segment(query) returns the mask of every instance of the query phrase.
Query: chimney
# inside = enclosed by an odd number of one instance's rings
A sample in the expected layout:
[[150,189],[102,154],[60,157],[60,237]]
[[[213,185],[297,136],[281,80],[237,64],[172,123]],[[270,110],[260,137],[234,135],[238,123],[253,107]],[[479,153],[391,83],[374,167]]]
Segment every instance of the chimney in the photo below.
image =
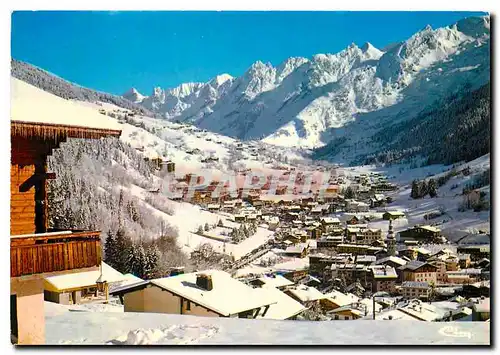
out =
[[211,291],[213,288],[213,283],[212,278],[210,275],[204,274],[197,274],[196,285],[201,288],[207,291]]

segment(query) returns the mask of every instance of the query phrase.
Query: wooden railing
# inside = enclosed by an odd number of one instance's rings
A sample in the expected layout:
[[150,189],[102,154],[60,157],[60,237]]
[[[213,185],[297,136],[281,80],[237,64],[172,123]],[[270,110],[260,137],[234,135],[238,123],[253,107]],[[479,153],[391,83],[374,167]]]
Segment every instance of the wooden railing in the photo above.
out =
[[93,267],[99,265],[101,261],[101,254],[100,231],[74,231],[66,232],[60,231],[50,233],[26,235],[20,236],[11,236],[11,246],[10,250],[11,260],[11,267],[10,271],[11,277],[16,277],[35,274],[46,273]]

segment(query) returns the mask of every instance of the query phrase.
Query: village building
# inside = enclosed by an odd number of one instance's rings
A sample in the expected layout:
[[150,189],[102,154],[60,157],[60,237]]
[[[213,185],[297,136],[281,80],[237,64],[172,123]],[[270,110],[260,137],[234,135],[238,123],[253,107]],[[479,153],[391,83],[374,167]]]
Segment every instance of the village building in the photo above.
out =
[[364,235],[365,229],[360,228],[356,226],[357,227],[349,227],[349,226],[345,229],[346,239],[346,240],[352,243],[356,243],[358,242],[363,243],[364,241]]
[[481,297],[476,304],[475,302],[472,309],[473,310],[472,315],[472,320],[475,321],[489,321],[490,317],[490,298],[482,297]]
[[328,312],[329,311],[345,306],[353,304],[359,302],[359,298],[352,294],[346,294],[341,292],[337,290],[332,290],[326,294],[325,293],[325,298],[321,299],[320,302],[321,307]]
[[404,281],[401,286],[401,290],[402,296],[406,299],[411,299],[415,298],[428,300],[431,290],[429,283],[420,281]]
[[402,281],[408,281],[425,282],[436,285],[437,283],[437,267],[428,263],[417,261],[411,261],[404,265],[399,268],[402,273]]
[[126,286],[113,291],[112,295],[119,296],[126,312],[147,312],[192,315],[211,317],[257,318],[259,316],[265,316],[271,305],[276,303],[275,299],[267,294],[257,291],[232,277],[227,272],[216,270],[208,270],[203,272],[193,273],[187,273],[165,278],[156,279]]
[[386,265],[375,265],[370,267],[372,274],[372,292],[386,292],[391,294],[395,293],[398,276],[394,268]]
[[317,242],[317,248],[320,249],[334,249],[340,244],[344,243],[344,237],[342,236],[334,236],[328,235],[330,236],[322,236],[322,238],[318,239]]
[[457,248],[457,253],[460,254],[469,254],[471,259],[471,261],[477,261],[482,259],[483,258],[490,258],[490,245],[486,244],[488,245],[459,245]]
[[355,244],[346,244],[345,243],[337,245],[336,250],[339,253],[349,253],[355,255],[364,255],[368,254],[368,250],[370,247],[369,245]]
[[393,256],[389,256],[377,260],[374,264],[375,265],[386,265],[396,269],[404,265],[406,265],[407,261],[399,257]]
[[298,285],[293,287],[287,288],[284,292],[289,296],[296,300],[306,307],[309,307],[314,304],[319,304],[319,300],[326,298],[324,294],[314,287],[303,285]]
[[471,263],[471,258],[470,254],[458,254],[458,256],[459,264],[460,268],[465,269],[469,267]]
[[74,272],[98,270],[101,260],[100,231],[58,231],[48,229],[48,215],[47,180],[57,178],[47,170],[47,157],[65,141],[69,138],[96,139],[103,137],[119,137],[121,133],[118,125],[91,108],[81,106],[41,90],[20,80],[11,78],[11,112],[10,223],[10,311],[11,339],[18,344],[45,344],[44,278]]
[[[412,317],[417,320],[422,321],[432,322],[439,321],[444,318],[443,310],[431,304],[423,301],[426,300],[425,291],[419,291],[424,293],[421,300],[416,297],[406,302],[403,306],[400,306],[396,309]],[[422,285],[423,288],[415,289],[417,295],[420,292],[417,290],[424,290],[425,285]]]
[[386,197],[382,194],[374,194],[374,196],[369,199],[371,208],[375,208],[385,206],[387,202]]
[[426,226],[415,226],[406,230],[399,232],[400,241],[404,242],[406,240],[414,240],[422,242],[434,242],[439,240],[440,234],[440,229],[435,227],[424,225]]
[[380,229],[371,228],[367,228],[362,235],[362,240],[363,244],[372,245],[376,242],[384,240],[383,239],[382,234],[382,230]]
[[266,313],[261,312],[257,315],[256,319],[285,320],[295,320],[298,315],[308,309],[299,302],[278,289],[270,286],[265,285],[255,289],[255,291],[262,293],[264,297],[268,298],[274,301],[274,303],[270,305]]
[[286,248],[284,252],[284,254],[288,256],[293,257],[303,258],[307,256],[309,251],[309,245],[305,243],[301,243],[299,244],[293,245]]
[[443,284],[447,283],[448,280],[447,275],[446,262],[440,259],[436,259],[436,260],[429,261],[429,264],[434,265],[436,268],[436,276],[437,284]]
[[402,212],[398,211],[386,211],[383,215],[383,219],[386,220],[393,220],[406,217],[404,216],[406,215]]
[[44,299],[55,303],[64,304],[77,304],[91,301],[97,298],[100,285],[105,280],[105,289],[101,290],[105,293],[106,300],[108,297],[108,286],[115,284],[120,283],[126,280],[125,276],[102,261],[101,266],[99,270],[86,271],[46,277],[44,281]]
[[354,225],[362,223],[364,221],[364,217],[353,215],[353,216],[349,218],[346,220],[346,224],[350,225]]
[[362,212],[368,212],[370,206],[367,204],[363,202],[354,200],[346,200],[346,211],[349,212],[353,212],[357,213]]

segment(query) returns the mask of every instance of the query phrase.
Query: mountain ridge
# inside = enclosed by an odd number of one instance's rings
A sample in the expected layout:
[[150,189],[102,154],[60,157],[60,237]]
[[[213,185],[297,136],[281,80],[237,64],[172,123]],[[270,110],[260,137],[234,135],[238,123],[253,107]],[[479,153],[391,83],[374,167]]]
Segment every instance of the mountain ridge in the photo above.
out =
[[[214,78],[206,83],[190,83],[189,91],[179,94],[175,91],[184,84],[172,89],[160,89],[165,95],[153,95],[143,100],[143,106],[162,115],[167,119],[192,123],[202,128],[241,139],[261,139],[272,144],[313,148],[324,145],[332,139],[332,133],[349,125],[361,115],[387,108],[407,99],[405,89],[412,85],[417,86],[428,79],[421,73],[435,74],[437,64],[455,60],[454,56],[462,51],[474,52],[474,46],[489,45],[489,16],[463,19],[449,26],[436,29],[427,26],[406,40],[389,46],[381,50],[367,42],[360,48],[354,43],[336,54],[316,54],[310,58],[290,57],[275,67],[268,63],[257,61],[250,66],[244,74],[236,78],[230,77],[220,85],[214,85]],[[489,69],[489,57],[479,55],[475,64]],[[474,81],[454,68],[459,82]],[[448,93],[434,90],[435,95],[441,96]],[[436,86],[440,86],[440,78],[435,77]],[[410,104],[413,98],[409,97]]]

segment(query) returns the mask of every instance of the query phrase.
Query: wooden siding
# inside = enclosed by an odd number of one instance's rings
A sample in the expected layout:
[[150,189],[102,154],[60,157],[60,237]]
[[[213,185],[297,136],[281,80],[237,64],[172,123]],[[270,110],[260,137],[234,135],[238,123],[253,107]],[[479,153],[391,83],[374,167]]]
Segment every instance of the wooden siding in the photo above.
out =
[[11,238],[11,246],[10,250],[11,258],[11,277],[16,277],[28,275],[77,269],[98,266],[101,260],[100,232],[93,231],[91,232],[76,232],[69,234],[65,234],[46,236],[35,236]]
[[11,165],[11,191],[10,214],[11,223],[10,230],[10,235],[18,235],[35,233],[35,189],[34,185],[28,186],[29,182],[29,179],[33,177],[35,173],[35,164],[24,166],[16,165]]

